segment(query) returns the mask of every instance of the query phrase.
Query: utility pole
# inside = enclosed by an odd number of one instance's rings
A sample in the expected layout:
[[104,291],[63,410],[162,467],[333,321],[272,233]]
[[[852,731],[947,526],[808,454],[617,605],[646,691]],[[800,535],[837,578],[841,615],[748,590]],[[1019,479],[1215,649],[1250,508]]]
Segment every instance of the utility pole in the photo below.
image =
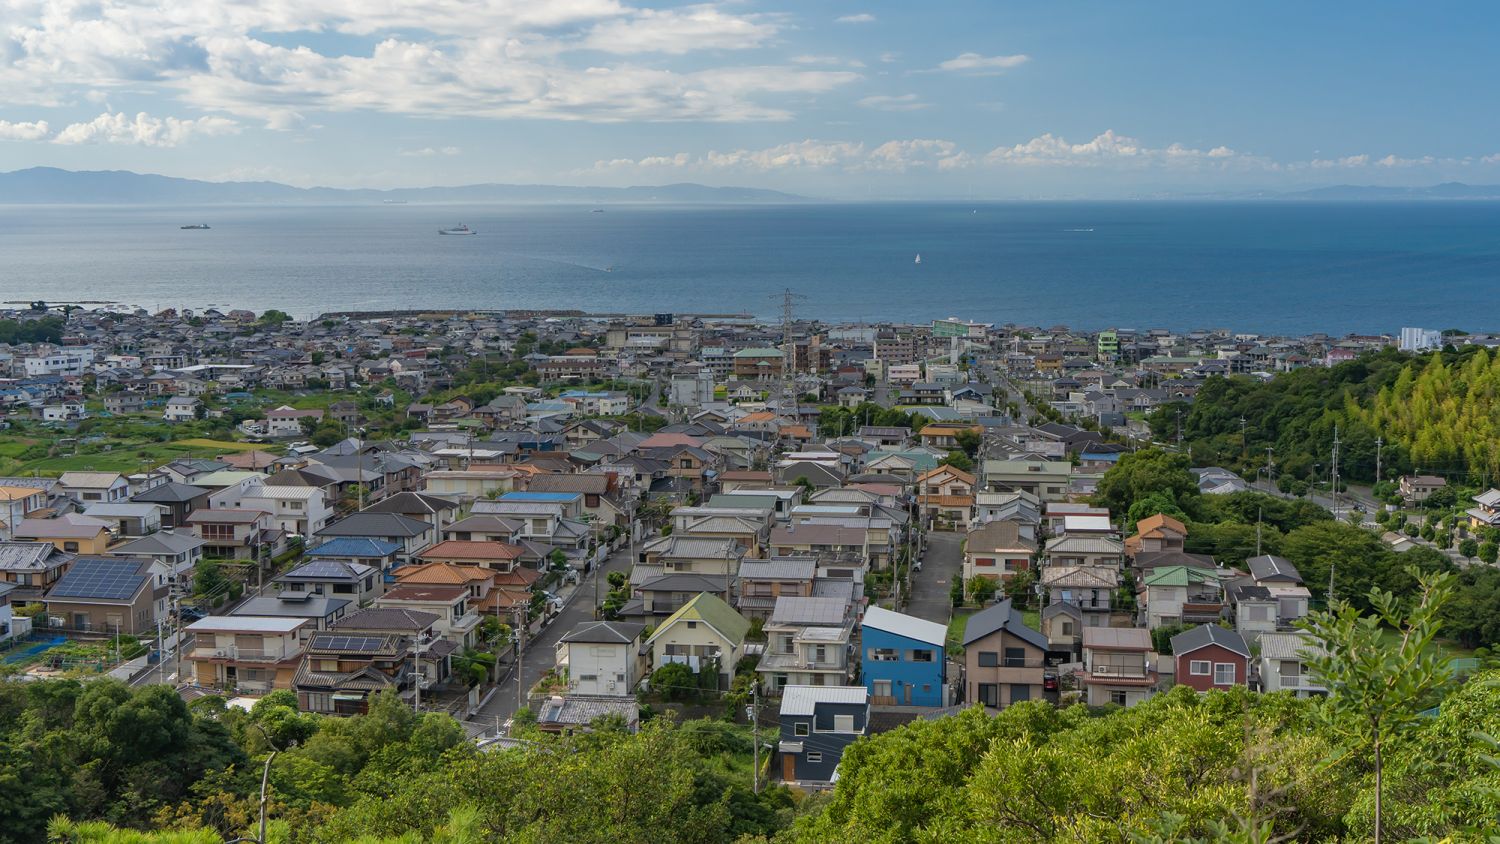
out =
[[517,711],[523,708],[524,702],[523,661],[525,638],[526,617],[530,608],[523,602],[517,605],[518,622],[516,627],[517,635],[516,668],[516,683]]
[[1256,557],[1261,556],[1262,551],[1261,547],[1262,543],[1262,537],[1261,533],[1262,527],[1263,507],[1258,507],[1256,527]]
[[1331,610],[1332,604],[1334,600],[1334,587],[1336,567],[1336,563],[1331,563],[1330,568],[1329,579],[1327,593],[1327,607]]
[[758,682],[752,680],[752,703],[750,707],[750,715],[752,722],[753,750],[752,793],[759,794],[759,784],[760,752],[758,734],[758,712],[759,708],[758,697]]
[[1383,479],[1381,474],[1382,468],[1382,453],[1383,437],[1378,436],[1375,442],[1377,447],[1375,478],[1375,483],[1379,483]]
[[1183,441],[1182,412],[1180,408],[1175,411],[1177,428],[1177,442],[1178,450],[1181,451]]
[[1242,459],[1248,459],[1247,425],[1247,420],[1244,416],[1240,416],[1239,421],[1241,430],[1242,450]]
[[1339,457],[1339,450],[1338,425],[1334,425],[1334,433],[1331,471],[1331,479],[1333,502],[1333,514],[1336,520],[1340,516],[1339,473],[1338,463]]

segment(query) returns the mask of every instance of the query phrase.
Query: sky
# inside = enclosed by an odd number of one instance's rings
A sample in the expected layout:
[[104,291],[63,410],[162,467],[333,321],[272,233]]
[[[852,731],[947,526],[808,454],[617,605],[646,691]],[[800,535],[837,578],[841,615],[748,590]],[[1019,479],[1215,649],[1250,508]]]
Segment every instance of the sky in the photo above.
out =
[[672,4],[625,0],[0,0],[0,171],[36,166],[130,170],[213,180],[274,180],[302,186],[395,187],[492,182],[616,185],[692,182],[772,188],[828,198],[941,198],[1113,197],[1365,184],[1500,183],[1500,109],[1495,109],[1500,6],[1481,2],[1425,3],[984,2],[809,0]]

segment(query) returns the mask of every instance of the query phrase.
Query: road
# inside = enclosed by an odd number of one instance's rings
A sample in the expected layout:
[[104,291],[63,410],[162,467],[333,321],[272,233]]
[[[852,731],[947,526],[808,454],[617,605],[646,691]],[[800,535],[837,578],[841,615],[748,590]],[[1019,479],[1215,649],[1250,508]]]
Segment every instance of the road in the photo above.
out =
[[[629,545],[608,557],[603,565],[584,577],[570,597],[563,611],[534,638],[526,641],[521,666],[521,678],[525,689],[530,689],[555,662],[556,646],[561,638],[582,622],[592,620],[594,616],[596,581],[600,603],[608,591],[608,585],[602,580],[611,571],[630,571]],[[466,719],[492,728],[510,718],[517,709],[516,671],[513,665],[498,687],[474,715]]]
[[927,534],[929,546],[922,558],[923,570],[912,574],[911,590],[905,610],[910,615],[947,625],[952,612],[951,585],[955,578],[961,577],[962,556],[960,550],[963,534],[933,531]]

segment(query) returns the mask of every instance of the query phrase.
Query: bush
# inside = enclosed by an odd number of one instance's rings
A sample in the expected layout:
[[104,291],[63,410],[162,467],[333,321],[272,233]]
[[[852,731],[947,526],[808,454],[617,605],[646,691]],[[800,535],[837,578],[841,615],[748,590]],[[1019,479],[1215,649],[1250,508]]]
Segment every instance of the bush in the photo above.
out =
[[984,577],[976,577],[970,579],[968,587],[969,594],[977,604],[984,605],[991,602],[1000,587],[996,579]]
[[652,691],[668,700],[683,701],[694,699],[698,696],[699,690],[697,679],[694,672],[688,665],[681,663],[670,663],[657,668],[651,675],[651,687]]

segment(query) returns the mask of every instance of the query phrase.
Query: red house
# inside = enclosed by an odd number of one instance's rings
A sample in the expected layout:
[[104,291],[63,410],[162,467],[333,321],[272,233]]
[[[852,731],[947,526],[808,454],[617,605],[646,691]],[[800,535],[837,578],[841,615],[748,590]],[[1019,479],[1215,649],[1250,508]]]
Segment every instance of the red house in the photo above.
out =
[[1216,624],[1203,624],[1185,631],[1172,638],[1171,645],[1176,667],[1176,682],[1202,692],[1217,689],[1223,690],[1247,684],[1250,650],[1240,634]]

